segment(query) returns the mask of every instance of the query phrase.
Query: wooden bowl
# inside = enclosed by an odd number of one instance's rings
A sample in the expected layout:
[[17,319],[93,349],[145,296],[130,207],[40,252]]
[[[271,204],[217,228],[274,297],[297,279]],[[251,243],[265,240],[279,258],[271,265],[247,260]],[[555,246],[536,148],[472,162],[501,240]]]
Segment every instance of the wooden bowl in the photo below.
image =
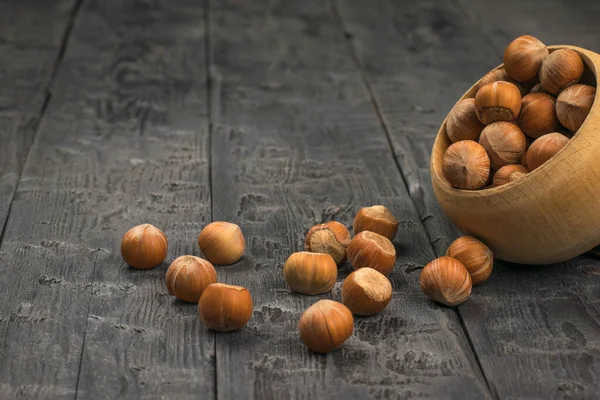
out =
[[[600,243],[600,114],[599,89],[589,115],[572,139],[551,159],[540,167],[518,180],[499,187],[473,191],[456,189],[450,186],[442,173],[442,161],[445,150],[451,143],[446,134],[445,120],[438,133],[432,149],[431,162],[432,185],[438,201],[446,215],[464,234],[478,237],[489,246],[497,258],[517,263],[532,264],[548,264],[564,261],[588,251]],[[595,85],[600,72],[600,56],[594,52],[573,46],[549,46],[550,52],[563,47],[575,50],[582,58],[586,67],[581,83]],[[460,99],[473,98],[476,92],[476,83]]]

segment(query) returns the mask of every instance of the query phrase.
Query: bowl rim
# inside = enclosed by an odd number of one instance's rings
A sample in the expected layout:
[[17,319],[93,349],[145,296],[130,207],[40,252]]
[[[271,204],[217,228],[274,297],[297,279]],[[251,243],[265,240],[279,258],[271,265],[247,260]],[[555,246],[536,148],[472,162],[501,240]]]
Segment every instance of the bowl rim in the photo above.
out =
[[[470,98],[474,98],[475,90],[483,76],[482,76],[460,97],[452,107],[444,119],[437,133],[433,144],[430,165],[430,169],[432,178],[437,180],[437,185],[441,186],[444,190],[456,196],[460,196],[464,198],[485,198],[497,195],[527,184],[527,182],[544,173],[569,146],[579,138],[580,134],[588,124],[590,120],[589,115],[574,135],[570,138],[569,142],[541,166],[530,172],[520,179],[508,183],[500,186],[490,186],[475,190],[459,189],[451,186],[445,177],[443,176],[441,162],[436,164],[437,158],[434,151],[441,146],[440,142],[444,139],[442,135],[446,135],[446,131],[445,127],[449,114],[460,101]],[[576,51],[580,56],[585,65],[595,77],[596,81],[596,90],[598,88],[598,82],[600,74],[600,63],[595,63],[592,56],[598,56],[595,52],[575,46],[567,45],[552,45],[547,47],[550,52],[566,48]],[[596,106],[600,104],[600,90],[597,90],[592,105],[592,109]],[[503,63],[488,72],[494,71],[504,67]]]

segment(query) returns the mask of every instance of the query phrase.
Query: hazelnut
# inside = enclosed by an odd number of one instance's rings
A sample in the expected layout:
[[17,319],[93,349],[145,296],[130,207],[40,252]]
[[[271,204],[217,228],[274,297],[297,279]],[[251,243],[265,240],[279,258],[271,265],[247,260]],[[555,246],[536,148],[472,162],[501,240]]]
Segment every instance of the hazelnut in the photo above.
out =
[[341,292],[343,304],[347,306],[354,314],[367,316],[376,314],[380,312],[387,306],[391,299],[392,295],[392,285],[385,275],[371,268],[360,268],[349,275],[343,282]]
[[252,298],[249,291],[243,287],[217,283],[213,283],[206,288],[201,296],[198,304],[198,308],[201,321],[209,328],[218,331],[226,332],[240,329],[246,325],[252,315],[253,309],[253,305]]
[[449,139],[453,142],[464,140],[477,140],[484,126],[478,119],[475,109],[475,100],[471,98],[465,99],[456,104],[450,112],[446,121],[446,132]]
[[341,223],[335,221],[331,221],[326,223],[313,226],[307,233],[305,241],[305,250],[311,252],[329,254],[339,266],[346,258],[347,254],[347,247],[350,241],[350,234],[347,228]]
[[299,326],[300,337],[303,342],[311,351],[319,353],[327,353],[332,351],[342,345],[352,334],[354,321],[351,311],[341,303],[330,300],[320,300],[305,310],[300,319]]
[[486,126],[481,135],[479,142],[486,151],[490,160],[491,168],[496,170],[505,165],[512,164],[516,164],[520,162],[522,155],[526,150],[526,138],[518,126],[512,123],[502,121]]
[[531,89],[529,93],[546,93],[541,83],[536,83]]
[[149,269],[160,265],[166,257],[168,248],[168,241],[165,234],[162,231],[150,224],[142,224],[134,227],[127,231],[123,237],[121,243],[121,253],[125,262],[136,269]]
[[333,288],[337,278],[337,267],[335,261],[329,254],[305,252],[297,252],[290,255],[284,265],[283,273],[285,282],[293,291],[304,294],[311,295],[320,294],[328,292]]
[[169,267],[166,274],[166,285],[169,292],[174,296],[183,301],[197,303],[204,291],[209,285],[217,282],[217,276],[216,271],[211,263],[201,258],[189,255],[176,258]]
[[482,188],[488,182],[490,171],[490,160],[484,148],[477,142],[465,140],[450,145],[444,154],[442,167],[443,173],[450,185],[456,188],[471,190]]
[[200,233],[198,239],[198,244],[203,254],[211,263],[219,265],[228,265],[238,262],[244,252],[245,242],[242,233],[238,225],[231,223],[218,221],[208,224]]
[[520,164],[515,164],[511,165],[507,165],[502,167],[494,174],[493,181],[493,186],[496,187],[501,186],[510,182],[516,181],[524,176],[528,173],[528,169]]
[[464,236],[455,240],[448,248],[446,255],[456,259],[461,262],[468,271],[471,277],[472,285],[478,285],[486,281],[491,274],[493,266],[493,254],[487,246],[476,238],[469,236]]
[[545,134],[556,131],[560,125],[555,111],[556,99],[547,93],[531,93],[522,98],[521,111],[517,121],[518,125],[525,134],[533,138],[537,138]]
[[423,292],[427,297],[431,299],[449,306],[454,306],[462,303],[467,300],[470,295],[472,287],[472,280],[468,271],[462,263],[456,259],[448,256],[443,256],[432,261],[425,266],[420,275],[420,285]]
[[525,82],[530,81],[536,78],[539,69],[542,63],[549,53],[547,48],[541,41],[534,37],[529,35],[525,35],[517,38],[508,45],[504,53],[503,62],[507,73],[511,78],[521,82]]
[[552,52],[543,62],[539,74],[541,83],[545,91],[552,94],[557,95],[564,89],[569,86],[578,82],[584,70],[584,65],[580,56],[574,50],[564,48]]
[[551,158],[568,143],[569,139],[565,136],[559,133],[555,132],[543,136],[535,140],[527,151],[527,164],[530,170],[533,171]]
[[483,86],[489,83],[500,81],[503,81],[513,83],[520,91],[523,96],[527,93],[527,87],[524,85],[510,78],[506,72],[504,68],[499,68],[489,72],[480,79],[477,86],[478,90]]
[[364,207],[359,210],[353,222],[353,228],[355,235],[363,231],[369,231],[377,233],[391,240],[393,240],[396,235],[398,227],[398,222],[394,216],[385,206],[379,205],[375,205],[370,207]]
[[556,106],[556,111],[561,124],[572,132],[576,132],[582,125],[590,111],[594,101],[596,93],[596,89],[591,86],[579,84],[575,84],[566,88],[559,94]]
[[497,121],[513,121],[518,117],[521,106],[521,93],[517,87],[511,83],[502,81],[498,81],[482,86],[475,95],[475,102],[476,112],[478,117],[481,122],[487,125]]
[[396,251],[391,241],[385,237],[374,232],[368,231],[362,231],[353,238],[348,247],[348,258],[354,269],[365,268],[365,267],[372,268],[386,275],[390,273],[395,266],[396,256]]

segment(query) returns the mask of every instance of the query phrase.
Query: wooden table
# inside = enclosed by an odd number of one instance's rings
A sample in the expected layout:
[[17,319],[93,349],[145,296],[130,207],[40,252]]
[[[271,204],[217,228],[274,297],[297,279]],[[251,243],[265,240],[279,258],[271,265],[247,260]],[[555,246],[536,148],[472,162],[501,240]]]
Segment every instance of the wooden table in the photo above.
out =
[[[0,2],[0,146],[0,398],[87,399],[442,399],[598,399],[600,394],[600,262],[585,256],[555,266],[533,267],[497,262],[492,277],[458,308],[446,308],[426,300],[418,288],[419,271],[459,234],[438,209],[429,182],[428,155],[437,128],[457,98],[478,78],[501,61],[504,46],[517,35],[531,33],[549,44],[573,44],[600,51],[600,2],[556,0],[469,1],[315,0],[74,0],[38,1],[9,0]],[[313,224],[333,219],[350,226],[358,207],[374,204],[386,204],[401,222],[395,242],[400,257],[391,275],[395,297],[380,316],[356,319],[354,334],[342,348],[326,356],[311,354],[300,343],[296,329],[300,313],[319,298],[340,299],[339,282],[329,295],[308,297],[291,293],[285,288],[281,267],[289,254],[302,248],[304,234]],[[168,263],[181,254],[198,254],[196,235],[211,219],[238,222],[247,238],[247,255],[236,265],[218,268],[219,281],[248,286],[254,299],[254,314],[248,326],[239,332],[218,335],[199,324],[195,305],[177,301],[167,293],[163,279]],[[166,264],[149,271],[132,270],[123,263],[119,251],[120,238],[128,228],[148,221],[166,232],[171,246]],[[346,265],[340,271],[340,282],[352,269]]]

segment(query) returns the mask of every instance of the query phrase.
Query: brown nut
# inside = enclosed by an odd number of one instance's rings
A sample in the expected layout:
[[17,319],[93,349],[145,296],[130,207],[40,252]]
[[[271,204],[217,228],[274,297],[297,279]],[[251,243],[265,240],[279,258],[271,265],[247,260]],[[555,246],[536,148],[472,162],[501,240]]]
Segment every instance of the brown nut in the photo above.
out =
[[521,111],[517,123],[523,133],[535,139],[545,134],[553,132],[557,130],[559,126],[559,121],[556,114],[556,99],[552,96],[546,93],[531,93],[522,98]]
[[341,223],[334,221],[329,222],[313,226],[308,232],[305,239],[305,250],[311,252],[329,254],[339,266],[347,258],[347,247],[351,239],[348,229]]
[[467,300],[470,295],[472,287],[472,280],[468,271],[462,263],[456,259],[446,256],[435,259],[427,264],[422,271],[420,275],[420,285],[424,294],[431,299],[449,306],[454,306],[462,303]]
[[204,291],[199,301],[198,308],[201,321],[209,328],[218,331],[226,332],[240,329],[246,325],[252,315],[253,309],[252,298],[249,291],[244,287],[228,285],[219,283],[215,283],[208,286]]
[[487,246],[476,238],[469,236],[464,236],[455,240],[448,248],[446,255],[456,259],[461,262],[468,271],[471,277],[472,285],[479,285],[488,279],[492,272],[493,266],[493,254]]
[[471,98],[469,99],[465,99],[457,103],[454,108],[450,111],[446,121],[446,132],[449,139],[453,142],[464,140],[478,140],[479,136],[485,125],[480,122],[475,111],[475,100]]
[[200,232],[198,239],[198,244],[202,252],[208,261],[214,264],[221,265],[229,265],[237,262],[243,254],[245,246],[244,238],[238,225],[227,222],[218,221],[209,224]]
[[500,81],[510,82],[516,86],[520,91],[522,96],[526,94],[528,87],[521,83],[516,81],[509,77],[504,68],[498,68],[489,72],[482,77],[479,81],[477,87],[477,91],[483,86],[489,83]]
[[385,237],[376,233],[369,231],[362,231],[353,238],[348,247],[348,258],[354,269],[365,268],[365,267],[372,268],[385,275],[389,274],[394,269],[396,258],[396,251],[391,241]]
[[593,105],[596,94],[596,89],[591,86],[579,84],[575,84],[564,89],[558,96],[556,107],[556,112],[561,124],[572,132],[576,132],[581,126],[587,117]]
[[477,92],[475,98],[475,104],[477,116],[481,122],[487,125],[499,121],[514,121],[518,117],[521,106],[521,93],[517,87],[511,83],[502,81],[498,81],[482,86]]
[[283,273],[285,282],[293,291],[304,294],[311,295],[320,294],[328,292],[333,288],[337,278],[337,266],[334,260],[329,254],[305,252],[297,252],[290,255],[284,265]]
[[567,87],[578,82],[584,70],[584,65],[582,60],[578,53],[573,50],[566,48],[553,51],[544,61],[541,66],[539,74],[541,84],[546,92],[557,95]]
[[545,45],[541,41],[534,37],[529,35],[525,35],[519,37],[509,44],[504,53],[503,62],[507,73],[511,78],[521,82],[525,82],[530,81],[536,78],[539,69],[542,63],[548,56],[549,52]]
[[519,163],[523,154],[526,150],[527,141],[524,135],[518,126],[512,123],[500,121],[489,125],[483,131],[479,142],[486,151],[490,161],[491,168],[496,170],[505,165]]
[[366,316],[373,315],[380,312],[387,306],[391,299],[392,295],[392,285],[385,275],[371,268],[360,268],[349,275],[343,282],[341,292],[343,304],[347,306],[354,314]]
[[364,207],[359,210],[353,222],[353,228],[355,235],[363,231],[369,231],[377,233],[391,240],[393,240],[396,235],[398,227],[398,222],[392,213],[385,207],[381,205],[376,205],[369,207]]
[[299,326],[300,337],[303,342],[311,351],[319,353],[329,353],[343,344],[352,334],[354,321],[351,311],[341,303],[330,300],[320,300],[305,310],[300,319]]
[[543,136],[535,140],[527,151],[527,164],[530,170],[533,171],[551,158],[568,143],[569,139],[565,136],[559,133],[555,132]]
[[162,231],[150,224],[142,224],[134,227],[127,231],[123,237],[121,243],[121,253],[125,262],[136,269],[149,269],[160,265],[166,258],[168,247],[168,241],[165,234]]
[[522,178],[529,172],[527,168],[520,164],[515,164],[511,165],[507,165],[502,167],[494,174],[493,181],[493,187],[498,187],[517,180]]
[[211,263],[201,258],[189,255],[176,258],[169,267],[166,274],[166,285],[169,292],[174,296],[183,301],[197,303],[205,289],[210,285],[217,282],[217,276],[216,271]]
[[451,186],[461,189],[470,190],[479,189],[485,186],[488,181],[490,173],[490,160],[485,149],[477,142],[465,140],[454,143],[448,147],[443,157],[442,170],[445,177]]

